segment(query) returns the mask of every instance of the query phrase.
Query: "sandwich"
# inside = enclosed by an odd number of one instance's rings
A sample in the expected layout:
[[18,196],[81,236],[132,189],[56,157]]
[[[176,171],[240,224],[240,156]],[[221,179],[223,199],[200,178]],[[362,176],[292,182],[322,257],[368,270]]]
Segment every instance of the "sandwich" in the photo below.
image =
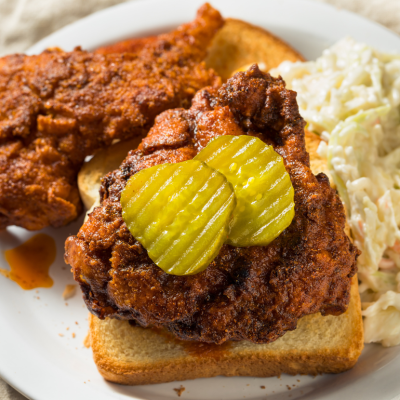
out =
[[[65,260],[70,264],[90,312],[90,341],[98,371],[109,381],[130,385],[156,383],[220,375],[233,376],[276,376],[282,373],[299,374],[338,373],[351,368],[356,362],[363,348],[362,318],[356,278],[356,260],[359,253],[344,231],[346,220],[342,203],[325,174],[327,167],[315,151],[321,138],[310,132],[304,132],[305,123],[298,112],[294,92],[286,89],[283,80],[264,73],[256,64],[242,68],[255,62],[264,69],[270,69],[290,57],[301,60],[301,56],[286,44],[267,32],[238,20],[228,20],[215,38],[206,61],[227,82],[218,88],[204,88],[196,94],[189,110],[175,109],[161,113],[143,141],[120,142],[98,153],[82,169],[78,178],[80,193],[87,208],[93,208],[78,235],[67,238]],[[121,194],[132,177],[155,166],[191,161],[221,136],[255,138],[271,146],[281,157],[294,189],[294,218],[267,246],[242,247],[224,243],[208,267],[195,275],[179,276],[166,273],[155,264],[142,244],[135,239],[122,216]],[[95,193],[102,177],[99,200]],[[259,43],[252,48],[247,43]]]

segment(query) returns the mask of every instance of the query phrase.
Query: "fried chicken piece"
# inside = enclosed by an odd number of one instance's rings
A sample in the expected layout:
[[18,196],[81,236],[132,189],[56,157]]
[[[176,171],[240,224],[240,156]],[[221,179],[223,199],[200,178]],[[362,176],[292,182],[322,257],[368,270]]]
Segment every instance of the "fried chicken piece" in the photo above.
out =
[[206,69],[203,62],[207,47],[216,32],[224,23],[218,11],[206,3],[199,11],[194,21],[158,38],[136,54],[103,55],[90,53],[77,49],[69,54],[58,50],[44,52],[36,56],[14,55],[0,59],[0,230],[12,224],[31,230],[37,230],[49,226],[59,227],[76,218],[82,209],[76,182],[76,176],[86,156],[94,153],[97,149],[109,145],[116,139],[123,139],[146,133],[159,113],[170,108],[190,106],[190,101],[197,90],[209,85],[220,85],[220,80],[212,70]]
[[[72,267],[75,279],[80,285],[87,305],[91,312],[100,318],[109,317],[132,320],[143,326],[164,326],[179,338],[220,344],[227,340],[247,340],[257,343],[272,342],[289,330],[295,330],[298,319],[305,315],[318,312],[335,315],[343,313],[348,307],[351,278],[356,273],[356,260],[359,253],[344,232],[345,216],[342,202],[323,173],[314,176],[309,167],[309,156],[305,149],[304,130],[305,123],[298,111],[295,92],[286,89],[282,78],[274,79],[254,66],[245,73],[238,73],[219,89],[207,88],[196,94],[190,111],[179,109],[166,111],[156,118],[155,124],[138,149],[130,152],[119,169],[110,173],[103,179],[101,193],[101,206],[95,209],[77,235],[67,238],[65,259]],[[290,226],[277,238],[267,246],[242,248],[224,245],[218,255],[205,271],[192,276],[177,276],[169,275],[156,266],[148,256],[146,251],[130,233],[121,216],[120,194],[128,179],[139,170],[163,163],[173,163],[189,160],[214,137],[221,135],[238,135],[242,134],[256,136],[273,147],[283,158],[295,190],[295,216]]]

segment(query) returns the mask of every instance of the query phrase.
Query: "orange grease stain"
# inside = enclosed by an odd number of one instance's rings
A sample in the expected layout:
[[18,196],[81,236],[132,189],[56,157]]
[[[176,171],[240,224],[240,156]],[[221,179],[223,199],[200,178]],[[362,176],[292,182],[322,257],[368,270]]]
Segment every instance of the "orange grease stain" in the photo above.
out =
[[156,332],[164,338],[168,343],[172,343],[180,345],[184,350],[188,354],[194,357],[199,358],[211,358],[216,360],[220,360],[224,357],[229,354],[230,350],[232,347],[232,342],[228,341],[220,345],[209,343],[198,342],[192,341],[188,341],[180,340],[167,331],[163,329],[157,328],[151,328]]
[[4,254],[6,260],[10,266],[10,271],[4,269],[0,269],[0,273],[15,282],[25,290],[29,290],[40,287],[45,288],[49,288],[53,286],[53,281],[49,274],[49,269],[56,257],[56,245],[54,239],[48,235],[42,233],[34,236],[24,243],[14,249],[6,250]]

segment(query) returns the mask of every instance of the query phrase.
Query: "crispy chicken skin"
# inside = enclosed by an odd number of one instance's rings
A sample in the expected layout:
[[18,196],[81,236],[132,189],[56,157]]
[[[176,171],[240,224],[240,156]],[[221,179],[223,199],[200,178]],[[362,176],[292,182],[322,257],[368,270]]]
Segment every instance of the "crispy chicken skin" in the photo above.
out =
[[0,59],[0,230],[12,224],[31,230],[37,230],[49,226],[59,227],[76,218],[82,208],[76,182],[76,176],[85,158],[100,148],[111,144],[114,139],[123,139],[147,132],[158,114],[170,108],[190,106],[190,102],[196,91],[206,86],[220,84],[220,80],[212,70],[206,69],[203,63],[207,47],[216,32],[223,24],[221,14],[206,3],[199,11],[195,20],[167,34],[161,35],[135,54],[123,54],[105,55],[89,53],[78,49],[68,53],[57,50],[48,51],[36,56],[14,55]]
[[[247,340],[257,343],[267,343],[275,340],[289,330],[295,329],[298,319],[305,315],[318,312],[337,315],[346,311],[349,302],[350,278],[356,273],[356,259],[359,253],[344,232],[345,216],[341,201],[324,174],[313,175],[309,167],[309,156],[305,149],[304,132],[305,123],[299,114],[295,92],[286,89],[281,78],[276,79],[254,67],[245,73],[238,73],[219,89],[207,88],[196,94],[190,111],[179,109],[166,111],[156,118],[155,124],[138,149],[130,152],[119,169],[110,173],[103,179],[101,191],[101,206],[94,210],[77,235],[67,238],[65,259],[72,267],[73,272],[83,291],[85,301],[90,311],[100,318],[110,317],[132,320],[143,326],[164,326],[179,338],[220,344],[227,340]],[[295,216],[290,226],[268,246],[243,248],[224,245],[216,259],[201,273],[190,276],[175,276],[166,274],[152,262],[145,250],[130,233],[121,216],[120,194],[128,179],[139,170],[163,163],[173,163],[189,160],[216,135],[253,135],[272,145],[283,158],[295,190]]]

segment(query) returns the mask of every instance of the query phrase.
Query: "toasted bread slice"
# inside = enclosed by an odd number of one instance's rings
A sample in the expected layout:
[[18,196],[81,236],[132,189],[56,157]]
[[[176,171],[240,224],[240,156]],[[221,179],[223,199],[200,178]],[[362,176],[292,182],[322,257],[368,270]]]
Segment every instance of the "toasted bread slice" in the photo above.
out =
[[361,353],[363,346],[363,335],[361,311],[357,281],[354,277],[351,292],[351,300],[348,310],[340,316],[327,316],[323,317],[319,314],[309,315],[301,319],[296,330],[289,332],[271,344],[255,344],[243,341],[226,343],[220,346],[180,341],[174,338],[167,332],[131,326],[127,321],[109,319],[101,320],[94,316],[90,315],[90,341],[95,362],[100,373],[108,381],[129,385],[138,385],[217,376],[248,376],[261,377],[278,376],[283,373],[293,374],[304,374],[337,373],[345,371],[353,367]]
[[282,40],[271,33],[263,29],[240,20],[232,19],[226,19],[225,25],[215,36],[211,45],[208,51],[208,55],[205,61],[207,66],[214,69],[222,78],[223,80],[227,80],[233,72],[257,62],[263,71],[267,71],[278,66],[282,61],[305,61],[302,55]]

